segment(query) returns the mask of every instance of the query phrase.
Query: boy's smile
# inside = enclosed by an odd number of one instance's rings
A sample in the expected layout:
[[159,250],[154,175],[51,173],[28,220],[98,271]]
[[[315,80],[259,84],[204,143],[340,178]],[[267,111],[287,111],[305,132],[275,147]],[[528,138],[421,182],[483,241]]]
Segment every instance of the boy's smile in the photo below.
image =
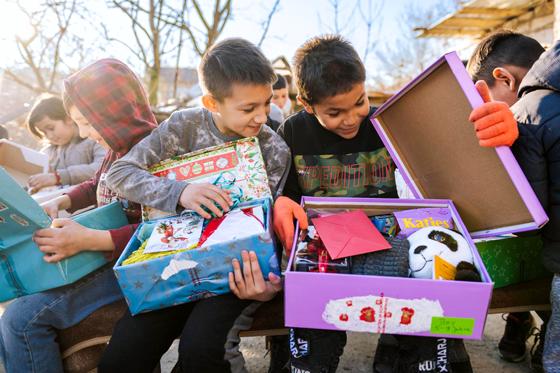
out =
[[355,137],[359,131],[360,125],[369,113],[369,102],[364,83],[359,83],[354,85],[350,91],[326,98],[319,103],[312,105],[304,104],[305,110],[309,113],[315,115],[321,125],[326,129],[336,134],[345,139],[351,139]]
[[72,119],[78,125],[79,133],[80,137],[84,138],[88,138],[96,142],[107,150],[111,150],[109,145],[103,138],[95,129],[77,108],[76,106],[71,106],[69,110],[69,114]]
[[219,131],[225,135],[231,136],[235,135],[243,137],[255,136],[259,134],[263,125],[267,122],[267,118],[270,111],[270,104],[273,93],[271,84],[257,85],[259,84],[247,84],[233,83],[231,89],[231,94],[220,101],[209,95],[203,96],[203,102],[206,108],[211,111],[215,123]]

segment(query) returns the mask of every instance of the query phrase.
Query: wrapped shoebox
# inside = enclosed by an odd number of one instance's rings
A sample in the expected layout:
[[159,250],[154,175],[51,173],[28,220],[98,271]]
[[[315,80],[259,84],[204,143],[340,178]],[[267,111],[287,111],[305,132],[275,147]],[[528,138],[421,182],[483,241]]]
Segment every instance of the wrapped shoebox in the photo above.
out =
[[[132,314],[150,311],[229,292],[228,273],[233,271],[231,262],[233,258],[241,259],[241,250],[255,251],[259,259],[259,263],[265,279],[271,271],[279,275],[280,271],[276,254],[271,222],[271,196],[266,171],[257,138],[248,138],[202,150],[166,161],[151,169],[156,176],[168,177],[171,173],[176,180],[214,183],[225,188],[232,187],[230,196],[240,202],[239,207],[251,206],[255,204],[262,207],[264,214],[264,232],[246,235],[242,238],[226,240],[207,246],[202,246],[145,261],[129,264],[124,263],[132,253],[139,249],[143,240],[143,226],[153,221],[146,222],[140,226],[115,265],[114,270],[130,310]],[[145,210],[153,216],[169,215],[149,209]],[[247,226],[238,226],[241,231]],[[220,182],[226,180],[227,186]]]
[[[43,258],[45,254],[39,250],[37,246],[32,240],[32,235],[36,230],[49,227],[51,223],[50,219],[36,202],[28,195],[6,171],[0,167],[0,302],[14,298],[70,284],[107,263],[105,256],[99,252],[82,252],[76,255],[56,263],[46,263]],[[116,202],[73,217],[75,221],[87,227],[95,229],[113,229],[129,224],[120,204]]]
[[540,236],[517,237],[508,237],[488,240],[484,239],[479,240],[475,240],[475,244],[487,270],[494,283],[494,288],[499,288],[544,277],[550,277],[552,274],[544,267],[542,253],[543,244]]
[[362,210],[369,215],[390,214],[396,211],[428,207],[446,208],[453,218],[455,228],[468,242],[481,282],[450,281],[399,277],[369,276],[351,274],[299,272],[293,270],[294,257],[300,233],[297,228],[294,245],[285,276],[285,324],[290,327],[356,331],[472,339],[481,339],[492,293],[493,283],[471,239],[538,228],[549,220],[508,148],[486,149],[479,146],[468,117],[473,107],[480,105],[482,101],[457,55],[453,53],[444,56],[384,105],[374,114],[373,123],[405,180],[418,199],[342,198],[302,197],[302,207],[334,212]]
[[[150,167],[149,171],[156,176],[178,181],[187,180],[192,183],[207,183],[230,187],[243,192],[240,198],[241,202],[270,197],[271,193],[269,188],[267,175],[257,137],[250,137],[203,149],[183,155],[170,158]],[[143,220],[151,220],[166,216],[172,216],[177,212],[165,212],[154,209],[148,206],[143,206]]]
[[0,139],[0,167],[3,167],[21,187],[26,186],[28,178],[33,175],[36,174],[48,172],[48,156],[45,154],[24,146],[5,139]]

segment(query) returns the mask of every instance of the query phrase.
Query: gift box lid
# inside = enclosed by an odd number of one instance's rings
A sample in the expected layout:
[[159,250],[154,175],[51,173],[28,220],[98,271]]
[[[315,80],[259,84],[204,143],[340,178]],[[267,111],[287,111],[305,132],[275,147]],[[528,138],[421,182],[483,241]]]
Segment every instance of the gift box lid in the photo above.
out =
[[37,151],[5,139],[0,139],[0,166],[4,167],[9,174],[15,179],[20,186],[24,187],[27,183],[29,176],[40,173],[44,173],[48,171],[48,158],[46,154]]
[[473,108],[480,106],[483,102],[458,55],[454,51],[443,56],[377,110],[372,117],[373,124],[415,197],[431,199],[452,199],[472,237],[484,237],[536,229],[549,221],[547,216],[511,151],[508,147],[486,148],[479,146],[472,123],[467,120]]

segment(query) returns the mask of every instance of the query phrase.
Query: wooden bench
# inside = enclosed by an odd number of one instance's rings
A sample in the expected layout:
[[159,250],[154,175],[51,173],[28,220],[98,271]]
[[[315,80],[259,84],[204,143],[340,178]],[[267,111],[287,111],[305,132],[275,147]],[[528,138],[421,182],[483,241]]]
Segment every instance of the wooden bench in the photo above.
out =
[[[125,302],[117,302],[100,309],[74,327],[59,332],[59,343],[61,348],[65,371],[74,373],[95,371],[97,363],[109,340],[114,325],[122,315],[126,307]],[[518,312],[536,310],[549,310],[550,278],[543,278],[494,290],[489,313],[499,313]],[[240,332],[240,337],[271,336],[288,334],[288,330],[284,325],[284,299],[283,294],[279,294],[275,299],[262,305],[255,314],[252,327],[248,330]]]

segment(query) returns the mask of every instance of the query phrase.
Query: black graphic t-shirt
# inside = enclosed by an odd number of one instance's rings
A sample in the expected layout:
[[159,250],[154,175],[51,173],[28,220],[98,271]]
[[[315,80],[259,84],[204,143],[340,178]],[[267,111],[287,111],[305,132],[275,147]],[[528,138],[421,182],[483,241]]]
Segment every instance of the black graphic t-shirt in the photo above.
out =
[[[291,149],[293,161],[283,194],[298,202],[302,195],[310,196],[337,197],[374,197],[397,198],[394,175],[395,165],[370,121],[368,116],[361,124],[358,134],[352,139],[345,139],[323,128],[314,115],[309,114],[303,110],[288,118],[281,126],[278,131]],[[370,115],[374,112],[372,108]]]

